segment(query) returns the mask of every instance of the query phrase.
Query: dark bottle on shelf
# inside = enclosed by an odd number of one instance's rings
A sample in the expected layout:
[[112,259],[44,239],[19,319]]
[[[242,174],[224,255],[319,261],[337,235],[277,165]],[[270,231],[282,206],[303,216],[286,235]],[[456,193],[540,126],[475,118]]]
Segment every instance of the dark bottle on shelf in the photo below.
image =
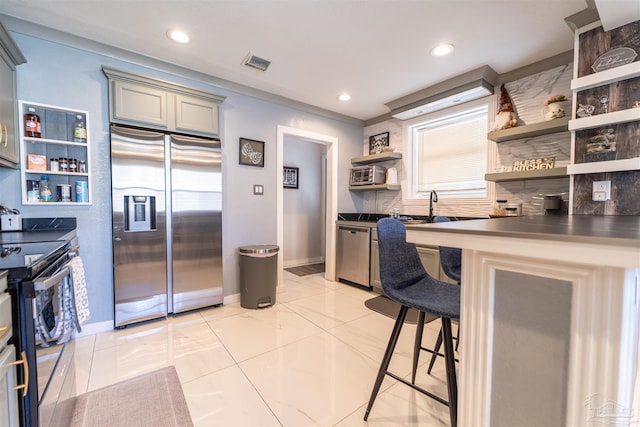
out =
[[29,107],[27,112],[24,116],[24,132],[26,137],[39,138],[41,137],[41,129],[40,118],[35,112],[35,108]]
[[65,173],[69,171],[69,167],[68,159],[63,157],[60,157],[59,160],[59,171],[61,172],[65,172]]

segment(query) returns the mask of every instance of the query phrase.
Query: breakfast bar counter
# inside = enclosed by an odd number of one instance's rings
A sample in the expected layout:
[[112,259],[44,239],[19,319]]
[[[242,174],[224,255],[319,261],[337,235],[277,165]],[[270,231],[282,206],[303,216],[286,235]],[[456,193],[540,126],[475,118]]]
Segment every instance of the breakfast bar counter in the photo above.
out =
[[640,421],[640,384],[638,372],[640,317],[640,216],[572,216],[515,217],[416,225],[407,225],[407,240],[420,245],[462,247],[462,285],[460,330],[459,401],[459,426],[518,426],[638,425]]

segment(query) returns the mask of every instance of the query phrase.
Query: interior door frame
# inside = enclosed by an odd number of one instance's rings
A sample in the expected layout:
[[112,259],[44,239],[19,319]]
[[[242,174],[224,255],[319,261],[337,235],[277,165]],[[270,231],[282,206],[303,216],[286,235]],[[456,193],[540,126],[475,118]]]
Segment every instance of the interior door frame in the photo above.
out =
[[[337,192],[338,148],[338,138],[331,136],[289,127],[277,125],[277,171],[282,171],[283,165],[283,150],[285,136],[295,137],[322,144],[326,146],[327,165],[326,170],[325,225],[325,279],[333,281],[335,277],[335,241],[336,229],[335,222],[337,218]],[[277,173],[277,189],[276,193],[277,203],[277,244],[281,249],[284,243],[283,183],[283,173]],[[281,250],[278,257],[278,285],[282,284],[283,276],[283,258]]]

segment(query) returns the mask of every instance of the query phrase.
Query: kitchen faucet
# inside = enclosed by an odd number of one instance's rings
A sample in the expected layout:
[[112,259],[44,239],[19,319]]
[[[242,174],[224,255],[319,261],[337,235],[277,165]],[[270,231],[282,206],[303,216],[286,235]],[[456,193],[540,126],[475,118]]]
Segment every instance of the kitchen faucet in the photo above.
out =
[[433,221],[433,203],[437,203],[438,202],[438,198],[437,194],[435,190],[431,190],[430,194],[429,203],[429,222],[432,223]]

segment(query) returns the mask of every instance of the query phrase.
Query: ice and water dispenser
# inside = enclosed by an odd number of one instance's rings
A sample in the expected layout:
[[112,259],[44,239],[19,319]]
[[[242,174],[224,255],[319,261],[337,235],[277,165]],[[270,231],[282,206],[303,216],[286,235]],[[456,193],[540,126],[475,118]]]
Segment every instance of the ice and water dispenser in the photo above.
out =
[[125,201],[124,218],[125,231],[152,231],[156,230],[156,196],[124,196]]

